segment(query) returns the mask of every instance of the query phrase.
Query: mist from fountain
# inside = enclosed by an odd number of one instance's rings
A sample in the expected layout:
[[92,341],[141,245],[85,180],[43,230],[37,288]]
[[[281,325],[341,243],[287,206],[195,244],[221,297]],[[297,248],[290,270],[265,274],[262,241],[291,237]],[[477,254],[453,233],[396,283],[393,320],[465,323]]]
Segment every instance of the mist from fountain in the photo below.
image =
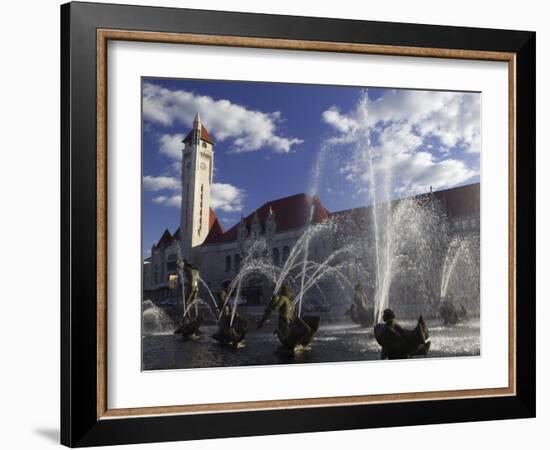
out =
[[209,300],[211,301],[211,304],[204,302],[209,308],[211,312],[214,316],[216,316],[215,312],[218,308],[218,306],[214,296],[206,282],[199,275],[198,278],[199,283],[202,285],[208,295]]
[[440,297],[442,302],[445,299],[451,276],[454,275],[456,265],[458,261],[462,259],[466,260],[469,259],[469,254],[468,241],[460,236],[456,236],[451,241],[448,248],[443,267],[441,282]]
[[441,277],[440,292],[440,299],[441,303],[455,301],[463,306],[468,305],[469,313],[474,312],[479,309],[479,260],[476,256],[480,253],[476,247],[476,241],[474,237],[456,236],[450,241],[446,254]]
[[345,260],[334,265],[330,264],[335,260],[347,254],[348,258],[353,247],[349,246],[337,250],[333,252],[321,263],[312,262],[302,265],[302,271],[300,275],[301,282],[300,289],[297,294],[294,301],[294,305],[298,305],[298,316],[301,317],[301,307],[305,295],[313,286],[318,287],[322,293],[322,290],[318,283],[328,277],[333,275],[335,280],[341,282],[340,285],[345,284],[352,288],[352,285],[348,278],[343,272],[347,266],[347,261]]
[[232,305],[230,324],[232,326],[238,309],[238,303],[241,297],[242,284],[245,279],[253,274],[257,274],[262,275],[273,282],[276,280],[278,267],[268,262],[268,258],[269,254],[266,241],[263,238],[252,241],[242,261],[238,272],[230,283],[228,291],[227,297],[219,312],[218,319],[223,314],[223,310],[228,303]]
[[205,301],[201,298],[196,298],[188,304],[186,309],[183,313],[183,317],[184,317],[188,314],[192,307],[197,308],[201,304],[206,306],[213,319],[216,320],[216,315],[212,309],[209,303]]
[[306,293],[315,288],[325,297],[319,283],[331,276],[341,286],[350,284],[347,278],[343,273],[347,263],[345,255],[350,253],[353,249],[349,246],[337,250],[331,253],[320,262],[309,259],[309,247],[315,239],[326,239],[335,232],[336,227],[333,222],[327,221],[321,223],[309,224],[295,244],[281,267],[274,264],[265,239],[258,239],[252,242],[246,252],[238,272],[230,283],[227,297],[218,316],[220,318],[225,304],[232,304],[232,315],[230,324],[232,325],[236,315],[243,285],[248,277],[255,275],[259,275],[274,285],[272,296],[278,294],[283,284],[287,283],[296,293],[294,303],[297,316],[301,316]]
[[142,316],[143,330],[144,334],[164,334],[173,332],[175,328],[174,324],[167,314],[162,309],[158,307],[150,300],[144,300],[142,307]]
[[327,141],[334,147],[342,147],[343,151],[351,151],[351,156],[347,156],[356,171],[357,192],[364,194],[369,218],[365,220],[357,240],[364,242],[355,244],[362,252],[358,257],[373,274],[373,284],[370,289],[374,298],[374,315],[376,324],[381,322],[384,309],[405,302],[420,304],[417,309],[427,308],[438,294],[442,259],[441,249],[446,248],[447,234],[447,226],[439,202],[434,196],[429,194],[419,197],[396,200],[401,192],[398,188],[398,180],[394,180],[392,170],[392,158],[397,157],[390,152],[382,152],[378,143],[373,144],[373,139],[378,139],[376,125],[370,122],[368,93],[366,89],[358,101],[354,119],[354,125],[344,137],[331,139]]

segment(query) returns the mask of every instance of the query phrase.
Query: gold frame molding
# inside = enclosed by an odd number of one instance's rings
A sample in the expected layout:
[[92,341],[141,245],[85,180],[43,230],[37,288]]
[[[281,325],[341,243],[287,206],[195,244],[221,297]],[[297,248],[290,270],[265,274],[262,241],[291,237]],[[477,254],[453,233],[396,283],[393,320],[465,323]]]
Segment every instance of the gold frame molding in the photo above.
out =
[[[187,34],[105,29],[97,29],[97,39],[97,351],[97,419],[110,419],[133,416],[142,416],[209,413],[333,406],[413,401],[508,396],[516,395],[516,210],[516,62],[515,53],[379,45],[239,37],[233,36]],[[107,186],[107,45],[109,40],[151,42],[293,50],[387,55],[392,56],[425,57],[508,62],[509,84],[508,138],[509,178],[508,206],[509,210],[508,239],[509,252],[508,285],[509,320],[508,359],[508,387],[499,388],[439,391],[392,394],[256,401],[191,405],[157,406],[134,408],[109,409],[107,401]]]

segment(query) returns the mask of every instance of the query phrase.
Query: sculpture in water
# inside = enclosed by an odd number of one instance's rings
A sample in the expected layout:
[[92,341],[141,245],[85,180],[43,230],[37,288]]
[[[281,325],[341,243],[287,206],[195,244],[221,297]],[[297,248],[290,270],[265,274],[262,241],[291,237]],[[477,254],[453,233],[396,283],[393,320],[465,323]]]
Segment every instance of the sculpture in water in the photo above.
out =
[[301,317],[295,314],[294,307],[294,297],[291,291],[286,284],[282,284],[279,295],[275,294],[266,308],[263,316],[258,325],[259,329],[271,315],[273,311],[278,311],[278,323],[276,333],[281,344],[281,350],[293,354],[296,349],[307,349],[319,327],[320,317],[316,316],[305,315]]
[[360,324],[363,327],[368,327],[373,325],[374,321],[374,307],[369,306],[367,296],[362,285],[357,283],[354,289],[354,297],[350,308],[345,313],[349,315],[353,322]]
[[[184,258],[178,262],[178,267],[183,290],[183,299],[184,297],[183,307],[182,322],[180,327],[173,332],[176,334],[180,334],[185,338],[197,339],[199,334],[200,318],[198,308],[198,289],[199,269],[188,262]],[[188,286],[188,292],[185,296],[185,286]]]
[[441,304],[439,312],[445,326],[451,325],[455,325],[458,323],[466,320],[468,316],[467,310],[463,304],[456,305],[451,295],[448,295]]
[[395,313],[390,309],[385,309],[383,313],[383,322],[376,325],[374,329],[374,334],[377,341],[382,348],[381,353],[381,359],[405,359],[414,356],[427,355],[430,345],[428,329],[422,316],[419,317],[417,325],[414,329],[410,330],[403,329],[396,321]]
[[248,330],[248,324],[247,320],[243,318],[235,311],[233,313],[230,303],[228,302],[229,288],[229,282],[225,282],[223,285],[221,290],[218,295],[218,302],[217,300],[219,316],[217,326],[218,324],[218,330],[212,337],[221,344],[230,346],[234,348],[243,348],[245,336]]

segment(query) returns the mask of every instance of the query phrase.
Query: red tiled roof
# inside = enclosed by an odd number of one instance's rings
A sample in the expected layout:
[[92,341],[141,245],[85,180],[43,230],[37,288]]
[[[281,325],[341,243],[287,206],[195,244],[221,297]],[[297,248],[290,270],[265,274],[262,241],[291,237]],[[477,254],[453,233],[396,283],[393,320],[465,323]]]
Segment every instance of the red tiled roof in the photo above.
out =
[[[211,209],[213,208],[209,208],[209,230],[212,229],[212,225],[213,227],[215,223],[218,222],[218,225],[221,226],[218,221],[215,212]],[[223,233],[223,229],[222,227],[222,231]]]
[[[209,222],[209,233],[213,233],[215,235],[223,235],[224,231],[223,226],[219,222],[214,211],[210,207]],[[175,240],[180,240],[180,228],[178,227],[174,233],[170,234],[169,230],[166,229],[161,237],[155,247],[162,245],[166,246],[170,244]]]
[[[433,194],[441,203],[446,210],[449,217],[470,215],[471,214],[479,214],[480,208],[480,183],[466,185],[433,192]],[[345,215],[358,223],[361,221],[369,220],[371,205],[368,206],[335,212],[330,215],[337,217]],[[427,198],[431,193],[424,193],[410,198]],[[396,204],[403,199],[399,199],[392,202]]]
[[[214,143],[205,127],[201,124],[201,139],[211,144],[215,144]],[[183,141],[183,142],[187,142],[192,139],[192,134],[193,130],[191,130],[186,136]]]
[[[317,223],[321,222],[327,219],[329,215],[329,211],[324,207],[317,196],[311,198],[306,193],[302,193],[268,202],[244,218],[245,224],[249,232],[256,213],[260,222],[262,233],[265,231],[265,222],[271,207],[275,218],[277,232],[284,231],[305,226],[308,221],[312,202],[315,207],[312,222]],[[224,233],[215,235],[211,232],[207,237],[204,243],[210,244],[233,241],[237,239],[238,225],[237,224]]]
[[209,225],[209,234],[208,234],[206,239],[210,238],[213,239],[218,239],[223,236],[224,232],[223,226],[221,225],[216,216],[214,211],[210,208]]
[[[245,224],[249,233],[256,212],[259,219],[262,233],[265,232],[265,222],[271,207],[274,214],[278,233],[284,231],[305,226],[307,222],[312,202],[315,206],[312,221],[316,223],[322,222],[330,216],[339,216],[351,213],[354,220],[362,221],[366,219],[370,206],[355,208],[351,210],[330,213],[322,204],[317,196],[311,198],[306,193],[302,193],[268,202],[244,218]],[[446,209],[450,217],[479,213],[480,207],[480,183],[467,185],[433,192],[434,196],[440,200]],[[225,232],[212,209],[210,209],[209,224],[209,232],[203,244],[214,244],[224,242],[237,241],[238,223]],[[179,239],[179,228],[172,236],[169,231],[165,230],[157,245],[168,244],[175,239]],[[417,196],[422,197],[430,193]]]

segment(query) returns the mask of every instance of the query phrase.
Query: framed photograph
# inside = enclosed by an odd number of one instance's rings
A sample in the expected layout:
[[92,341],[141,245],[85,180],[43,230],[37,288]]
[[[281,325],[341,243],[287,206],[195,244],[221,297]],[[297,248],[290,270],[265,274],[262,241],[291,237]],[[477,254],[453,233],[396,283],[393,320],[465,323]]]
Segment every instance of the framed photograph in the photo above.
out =
[[535,33],[531,32],[70,2],[61,7],[62,100],[62,330],[62,443],[70,447],[535,417]]

